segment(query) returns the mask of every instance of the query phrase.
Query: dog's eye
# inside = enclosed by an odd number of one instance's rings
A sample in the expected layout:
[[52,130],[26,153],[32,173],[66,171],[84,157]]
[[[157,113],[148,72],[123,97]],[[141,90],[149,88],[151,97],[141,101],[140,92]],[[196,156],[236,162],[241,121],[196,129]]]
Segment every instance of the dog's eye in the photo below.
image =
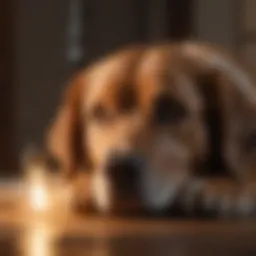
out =
[[247,152],[256,151],[256,133],[253,133],[249,135],[245,138],[244,143],[244,148],[246,151]]
[[112,115],[109,112],[109,111],[100,104],[98,105],[96,105],[93,109],[91,113],[91,119],[98,122],[105,122],[110,120]]
[[158,97],[155,103],[153,121],[156,123],[161,125],[173,123],[178,123],[184,119],[186,115],[186,111],[179,101],[175,99],[168,95],[163,95],[159,97]]

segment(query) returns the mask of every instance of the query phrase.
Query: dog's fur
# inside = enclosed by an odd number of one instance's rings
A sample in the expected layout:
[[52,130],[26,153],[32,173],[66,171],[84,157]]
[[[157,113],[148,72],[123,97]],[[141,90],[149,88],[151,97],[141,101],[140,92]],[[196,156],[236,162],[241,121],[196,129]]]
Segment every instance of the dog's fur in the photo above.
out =
[[[256,115],[256,88],[249,76],[237,62],[217,47],[201,43],[185,42],[177,44],[165,44],[150,46],[134,46],[117,52],[100,60],[76,75],[68,86],[54,122],[51,127],[47,139],[49,151],[59,160],[63,174],[70,180],[79,180],[78,176],[85,175],[87,183],[80,182],[80,188],[85,186],[88,191],[87,202],[93,204],[100,212],[130,212],[143,208],[159,212],[176,207],[187,213],[201,212],[206,213],[216,213],[220,216],[251,216],[255,214],[256,195],[254,187],[256,160],[256,123],[254,119]],[[139,174],[133,179],[128,179],[122,168],[109,168],[109,161],[113,162],[120,157],[132,157],[137,160]],[[123,194],[123,179],[127,179],[129,193]]]

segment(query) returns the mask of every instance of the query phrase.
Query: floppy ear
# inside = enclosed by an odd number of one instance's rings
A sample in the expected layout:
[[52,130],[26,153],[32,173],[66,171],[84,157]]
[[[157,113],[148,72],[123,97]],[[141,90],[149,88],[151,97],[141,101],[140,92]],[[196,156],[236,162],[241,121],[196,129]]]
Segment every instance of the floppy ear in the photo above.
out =
[[256,133],[256,124],[255,120],[256,114],[256,88],[253,80],[247,72],[240,66],[233,63],[232,72],[228,73],[228,77],[224,78],[225,84],[229,84],[226,88],[226,99],[229,95],[229,100],[226,105],[227,114],[226,117],[226,130],[225,137],[226,137],[224,154],[229,165],[240,177],[246,177],[252,171],[250,166],[249,155],[246,149],[246,145],[249,139],[253,144],[253,138]]
[[65,176],[70,177],[74,176],[80,170],[89,168],[89,160],[86,154],[84,144],[84,125],[82,113],[82,103],[84,95],[85,83],[85,78],[83,74],[74,77],[64,93],[62,101],[58,110],[57,115],[47,134],[46,142],[46,146],[50,153],[59,163],[62,171]]
[[[201,84],[204,91],[205,104],[210,112],[206,116],[216,118],[210,123],[209,130],[215,133],[215,137],[212,136],[216,152],[222,149],[222,153],[224,160],[231,171],[240,177],[247,173],[246,166],[245,154],[243,146],[243,139],[248,133],[252,133],[256,128],[256,124],[254,120],[256,115],[256,89],[255,84],[249,73],[246,72],[240,63],[232,56],[221,50],[213,46],[205,46],[195,44],[187,45],[185,48],[186,55],[204,76],[204,82]],[[215,143],[221,138],[218,145]],[[215,110],[215,115],[212,115],[213,110]]]

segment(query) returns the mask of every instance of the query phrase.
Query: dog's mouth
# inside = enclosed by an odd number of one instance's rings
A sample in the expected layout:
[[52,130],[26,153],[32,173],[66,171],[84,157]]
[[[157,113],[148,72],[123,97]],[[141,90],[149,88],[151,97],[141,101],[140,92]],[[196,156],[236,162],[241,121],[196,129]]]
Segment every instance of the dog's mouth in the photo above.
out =
[[99,174],[92,177],[92,202],[94,210],[105,215],[119,215],[121,216],[126,215],[130,216],[144,214],[159,214],[166,211],[178,195],[181,183],[184,181],[183,177],[160,177],[156,174],[151,175],[151,177],[144,177],[140,174],[140,179],[136,181],[136,185],[128,184],[124,184],[104,174]]
[[105,174],[97,174],[92,177],[92,203],[97,210],[102,213],[108,214],[119,213],[129,213],[129,214],[133,212],[140,211],[141,205],[140,201],[139,190],[137,186],[133,182],[132,184],[126,183],[123,179],[125,177],[119,178],[122,180],[118,180],[117,181],[118,177],[111,177]]
[[158,214],[166,211],[176,198],[179,192],[180,186],[186,177],[187,172],[179,169],[185,168],[183,164],[182,167],[179,163],[170,165],[168,167],[176,168],[173,171],[168,170],[161,165],[152,165],[150,166],[146,164],[138,164],[138,160],[133,157],[124,157],[116,158],[89,175],[89,184],[87,181],[87,187],[90,183],[90,196],[89,203],[82,200],[79,201],[78,208],[83,209],[83,212],[88,212],[99,213],[105,215],[129,216],[154,213],[152,214]]

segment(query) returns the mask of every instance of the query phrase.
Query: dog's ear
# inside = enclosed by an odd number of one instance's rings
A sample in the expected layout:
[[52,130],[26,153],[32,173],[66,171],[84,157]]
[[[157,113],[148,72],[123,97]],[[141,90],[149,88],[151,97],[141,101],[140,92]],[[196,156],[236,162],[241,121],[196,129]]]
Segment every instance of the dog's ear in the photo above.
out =
[[47,133],[46,142],[46,147],[52,156],[59,162],[61,170],[65,176],[70,177],[74,176],[79,170],[90,169],[90,163],[89,158],[86,153],[84,142],[84,131],[85,127],[82,112],[82,103],[85,95],[86,79],[84,73],[76,75],[71,81],[63,95],[62,101],[57,112],[57,114]]
[[226,106],[226,114],[225,118],[226,122],[225,143],[225,149],[224,153],[229,166],[241,177],[246,177],[253,171],[255,163],[252,159],[256,156],[250,153],[255,152],[256,146],[253,142],[256,134],[256,123],[255,119],[256,115],[256,85],[253,79],[243,66],[239,65],[234,62],[231,67],[230,73],[227,74],[230,75],[223,78],[226,91],[223,100],[227,99]]
[[199,83],[203,92],[203,97],[205,100],[205,105],[208,110],[207,116],[209,124],[208,131],[211,131],[212,143],[215,147],[215,152],[220,152],[226,163],[228,168],[239,176],[246,175],[250,168],[248,158],[245,153],[244,146],[244,142],[250,134],[255,134],[256,128],[256,122],[254,121],[256,114],[256,86],[252,78],[245,68],[243,64],[232,55],[223,50],[213,46],[203,46],[195,44],[187,45],[185,47],[186,56],[190,60],[193,67],[197,71],[201,78]]

